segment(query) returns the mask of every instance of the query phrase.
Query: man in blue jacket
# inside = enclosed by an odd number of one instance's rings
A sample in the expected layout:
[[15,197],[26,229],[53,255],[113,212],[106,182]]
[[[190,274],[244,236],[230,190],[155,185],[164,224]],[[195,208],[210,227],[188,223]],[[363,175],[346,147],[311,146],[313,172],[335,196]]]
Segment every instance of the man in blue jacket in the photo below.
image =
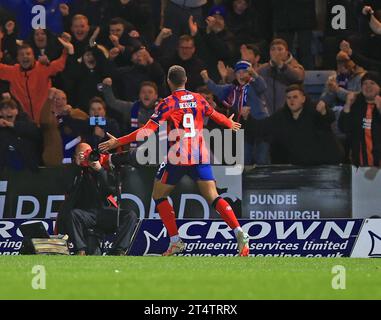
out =
[[[237,121],[240,121],[242,109],[245,107],[250,107],[252,118],[259,120],[269,117],[269,115],[264,96],[267,87],[264,79],[255,72],[250,62],[241,59],[234,67],[235,79],[232,84],[217,85],[214,81],[210,79],[207,71],[203,69],[201,76],[207,86],[227,108],[232,108],[238,117]],[[259,141],[255,142],[253,150],[253,142],[249,136],[245,136],[245,165],[260,164],[269,164],[269,145],[263,141]]]
[[[45,14],[46,28],[50,30],[51,32],[59,35],[64,31],[62,19],[62,14],[60,10],[60,5],[72,2],[72,0],[0,0],[0,6],[1,6],[15,14],[16,18],[16,22],[19,30],[19,39],[26,40],[31,33],[33,28],[32,24],[33,18],[40,23],[43,21],[39,16]],[[45,9],[45,13],[37,7],[35,6],[43,6]]]

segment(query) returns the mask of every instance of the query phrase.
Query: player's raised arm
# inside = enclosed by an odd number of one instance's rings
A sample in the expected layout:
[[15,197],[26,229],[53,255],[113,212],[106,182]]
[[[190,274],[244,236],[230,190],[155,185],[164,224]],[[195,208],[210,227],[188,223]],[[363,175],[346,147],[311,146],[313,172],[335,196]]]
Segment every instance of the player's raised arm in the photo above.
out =
[[152,120],[149,120],[144,126],[125,136],[118,138],[115,137],[108,133],[107,132],[107,136],[111,139],[100,144],[99,145],[99,149],[101,152],[105,152],[136,141],[138,136],[141,137],[145,136],[146,137],[150,136],[152,134],[156,131],[159,126],[159,124]]

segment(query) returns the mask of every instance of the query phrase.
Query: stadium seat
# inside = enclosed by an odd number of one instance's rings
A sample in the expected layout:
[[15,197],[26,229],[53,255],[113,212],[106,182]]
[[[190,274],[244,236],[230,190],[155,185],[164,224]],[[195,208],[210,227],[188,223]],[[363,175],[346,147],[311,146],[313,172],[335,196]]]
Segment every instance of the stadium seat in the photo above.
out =
[[313,70],[309,71],[305,71],[305,75],[304,86],[306,93],[310,96],[311,100],[316,102],[319,98],[323,91],[326,82],[330,76],[335,74],[335,70]]

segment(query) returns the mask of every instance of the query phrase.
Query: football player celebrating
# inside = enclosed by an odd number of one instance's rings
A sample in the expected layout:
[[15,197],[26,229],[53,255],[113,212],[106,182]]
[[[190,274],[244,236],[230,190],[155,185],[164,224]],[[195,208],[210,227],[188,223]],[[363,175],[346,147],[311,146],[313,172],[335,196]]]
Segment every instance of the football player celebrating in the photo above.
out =
[[197,184],[201,193],[210,205],[220,214],[223,219],[234,232],[238,243],[238,252],[240,256],[249,256],[249,244],[248,235],[244,233],[231,207],[218,193],[202,131],[204,124],[204,117],[209,117],[216,122],[234,131],[238,131],[242,125],[232,120],[234,115],[229,118],[214,110],[200,94],[194,93],[184,89],[187,81],[186,73],[183,67],[175,65],[169,69],[167,79],[172,95],[162,100],[156,108],[155,112],[145,126],[129,134],[118,139],[109,134],[110,140],[100,144],[99,149],[104,152],[136,141],[138,137],[148,136],[156,131],[158,127],[166,122],[168,127],[168,144],[169,148],[167,159],[160,167],[156,175],[152,195],[162,221],[167,230],[170,237],[170,244],[168,250],[162,255],[167,256],[180,253],[185,249],[185,245],[179,236],[173,206],[168,202],[168,197],[177,184],[184,175],[190,176]]

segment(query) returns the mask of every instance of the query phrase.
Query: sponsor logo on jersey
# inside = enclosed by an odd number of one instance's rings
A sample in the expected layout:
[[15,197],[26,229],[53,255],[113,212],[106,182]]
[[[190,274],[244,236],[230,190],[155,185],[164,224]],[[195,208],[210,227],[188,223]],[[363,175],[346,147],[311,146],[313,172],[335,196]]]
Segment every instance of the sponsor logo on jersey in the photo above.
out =
[[194,98],[194,96],[190,94],[186,95],[181,96],[181,98],[179,98],[183,101],[187,101],[195,99]]

